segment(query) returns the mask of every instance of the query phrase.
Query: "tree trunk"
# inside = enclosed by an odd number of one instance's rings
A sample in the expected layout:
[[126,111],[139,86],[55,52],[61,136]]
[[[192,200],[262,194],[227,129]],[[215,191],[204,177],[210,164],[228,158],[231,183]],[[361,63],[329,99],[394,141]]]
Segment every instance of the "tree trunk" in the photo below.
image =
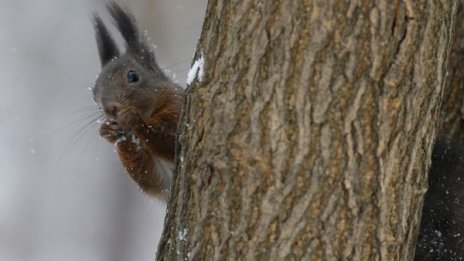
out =
[[238,1],[210,0],[196,57],[204,56],[204,75],[198,70],[197,78],[188,88],[181,126],[176,178],[172,190],[165,227],[158,251],[158,260],[412,260],[419,221],[422,199],[426,189],[426,176],[431,148],[436,131],[436,122],[447,68],[456,9],[456,1],[376,1],[314,1]]
[[440,117],[441,130],[441,134],[451,137],[453,141],[458,141],[462,144],[464,144],[464,61],[464,18],[464,11],[463,0],[458,1],[458,9],[456,17],[461,18],[456,21],[455,31],[453,38],[450,60],[446,74],[447,78],[447,83],[444,91],[443,100],[443,104]]

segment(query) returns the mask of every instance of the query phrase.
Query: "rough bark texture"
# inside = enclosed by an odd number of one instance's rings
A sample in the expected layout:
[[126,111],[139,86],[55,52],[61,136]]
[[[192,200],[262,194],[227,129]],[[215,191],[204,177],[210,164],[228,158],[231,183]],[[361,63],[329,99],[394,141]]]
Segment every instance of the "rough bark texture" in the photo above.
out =
[[426,172],[431,148],[436,131],[436,122],[443,88],[456,10],[456,1],[386,1],[335,1],[240,1],[210,0],[196,58],[204,56],[204,76],[188,88],[180,136],[181,149],[177,162],[177,174],[169,204],[165,228],[158,251],[158,260],[408,260],[412,258],[419,221],[422,197],[426,189]]
[[446,76],[447,76],[447,84],[444,91],[443,100],[443,105],[440,117],[441,123],[441,133],[450,137],[454,140],[464,144],[464,18],[463,20],[464,14],[463,0],[458,0],[458,6],[457,17],[449,64]]

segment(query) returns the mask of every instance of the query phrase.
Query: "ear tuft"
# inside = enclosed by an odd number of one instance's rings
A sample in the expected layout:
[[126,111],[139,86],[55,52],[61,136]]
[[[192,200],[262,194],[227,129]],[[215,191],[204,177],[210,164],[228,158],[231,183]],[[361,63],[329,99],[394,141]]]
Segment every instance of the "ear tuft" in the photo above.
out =
[[126,43],[126,47],[129,49],[136,49],[134,50],[140,49],[140,38],[139,33],[136,26],[135,20],[130,13],[121,8],[116,2],[112,1],[107,4],[109,12],[113,19],[114,23],[120,32],[124,39]]
[[121,7],[114,1],[110,1],[107,5],[108,10],[112,18],[115,25],[120,32],[126,43],[126,48],[129,53],[133,54],[135,58],[139,60],[142,64],[146,66],[152,70],[156,73],[163,74],[156,62],[156,59],[153,50],[146,44],[137,27],[135,20],[131,14],[126,10]]
[[96,39],[100,58],[102,67],[104,66],[115,57],[119,57],[119,51],[114,41],[111,37],[108,30],[102,21],[100,17],[96,14],[94,14],[93,17],[94,26]]

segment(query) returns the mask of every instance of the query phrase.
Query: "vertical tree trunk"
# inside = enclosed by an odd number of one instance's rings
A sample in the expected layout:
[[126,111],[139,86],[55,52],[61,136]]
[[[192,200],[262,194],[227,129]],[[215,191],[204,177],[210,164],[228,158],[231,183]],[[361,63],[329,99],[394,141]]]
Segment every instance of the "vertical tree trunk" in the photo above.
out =
[[168,208],[168,214],[158,253],[158,260],[277,260],[407,260],[412,258],[419,221],[421,201],[426,188],[426,173],[431,147],[436,131],[436,120],[443,88],[456,10],[456,1],[370,1],[366,0],[354,1],[240,1],[210,0],[196,58],[204,57],[204,76],[200,73],[189,89],[181,125],[180,148],[177,164],[177,174]]
[[446,73],[447,79],[447,83],[444,91],[443,100],[443,104],[440,117],[441,133],[450,136],[454,140],[464,144],[464,18],[464,8],[462,0],[457,0],[458,5],[457,18],[453,39],[449,65]]

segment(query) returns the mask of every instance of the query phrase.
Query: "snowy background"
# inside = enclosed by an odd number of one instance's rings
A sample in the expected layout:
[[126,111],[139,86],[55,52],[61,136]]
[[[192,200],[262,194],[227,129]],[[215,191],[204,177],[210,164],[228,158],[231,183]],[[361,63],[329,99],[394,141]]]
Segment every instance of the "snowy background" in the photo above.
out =
[[[122,170],[116,158],[113,146],[98,138],[98,124],[93,120],[97,114],[89,89],[100,70],[93,30],[89,17],[92,11],[104,12],[104,1],[80,0],[43,0],[39,1],[13,0],[0,0],[0,77],[1,81],[0,106],[0,261],[32,260],[37,261],[72,260],[153,260],[163,223],[165,204],[144,195]],[[147,29],[151,42],[157,46],[156,52],[160,65],[176,75],[176,81],[184,85],[191,60],[200,32],[206,6],[206,0],[128,0],[120,2],[133,11],[141,27]]]

